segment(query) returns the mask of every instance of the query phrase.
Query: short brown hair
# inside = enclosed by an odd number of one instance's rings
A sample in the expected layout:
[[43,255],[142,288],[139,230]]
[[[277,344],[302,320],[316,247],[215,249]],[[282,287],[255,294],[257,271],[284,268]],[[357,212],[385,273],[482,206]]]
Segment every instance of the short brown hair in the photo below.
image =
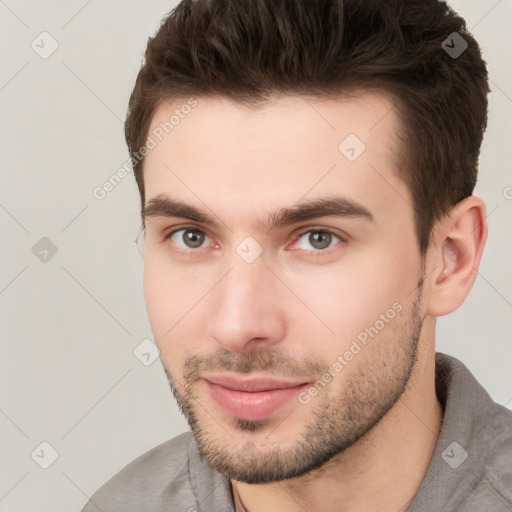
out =
[[[392,94],[402,123],[399,152],[401,175],[412,193],[417,238],[421,254],[426,252],[435,222],[459,202],[472,194],[477,178],[479,152],[487,121],[487,96],[489,89],[486,66],[477,43],[466,29],[465,21],[443,2],[436,0],[183,0],[164,19],[155,36],[149,38],[144,60],[131,95],[125,127],[125,135],[144,209],[143,157],[138,153],[146,143],[151,120],[158,106],[164,101],[187,96],[222,96],[250,106],[263,103],[274,93],[335,97],[350,89],[376,89]],[[468,47],[458,57],[447,51],[456,44]]]

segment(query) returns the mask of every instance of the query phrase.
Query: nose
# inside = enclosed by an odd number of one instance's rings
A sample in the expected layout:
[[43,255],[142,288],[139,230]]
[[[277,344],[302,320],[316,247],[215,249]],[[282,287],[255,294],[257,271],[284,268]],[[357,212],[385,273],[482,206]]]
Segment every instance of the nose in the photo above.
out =
[[216,287],[212,296],[212,302],[213,306],[209,320],[209,335],[225,348],[233,352],[242,352],[250,350],[260,350],[267,349],[276,345],[284,338],[286,331],[284,300],[280,296],[282,285],[269,269],[261,257],[253,263],[247,263],[235,255],[231,269]]

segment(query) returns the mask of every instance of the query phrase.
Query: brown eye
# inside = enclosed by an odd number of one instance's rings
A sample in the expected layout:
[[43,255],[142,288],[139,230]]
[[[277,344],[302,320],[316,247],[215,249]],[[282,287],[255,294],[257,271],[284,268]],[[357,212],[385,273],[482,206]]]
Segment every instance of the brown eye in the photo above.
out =
[[318,231],[319,232],[311,232],[309,236],[309,241],[314,248],[318,249],[323,249],[328,248],[332,240],[332,237],[330,233]]
[[183,249],[196,249],[202,247],[207,237],[203,231],[197,229],[187,228],[181,228],[183,229],[176,230],[171,233],[166,237],[172,240],[174,244],[178,246],[178,248]]
[[196,230],[185,230],[182,237],[184,242],[188,247],[192,248],[196,248],[200,247],[203,243],[205,238],[204,233]]

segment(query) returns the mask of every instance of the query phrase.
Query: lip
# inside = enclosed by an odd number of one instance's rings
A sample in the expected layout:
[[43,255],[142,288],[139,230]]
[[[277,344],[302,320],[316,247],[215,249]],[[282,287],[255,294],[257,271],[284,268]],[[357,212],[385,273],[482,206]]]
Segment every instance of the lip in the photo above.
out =
[[255,392],[279,389],[291,388],[306,383],[303,381],[294,381],[282,380],[269,377],[248,376],[244,377],[238,377],[233,375],[223,374],[213,374],[202,377],[206,380],[210,382],[233,390],[251,392]]
[[266,377],[237,377],[230,375],[222,375],[211,375],[203,377],[210,395],[223,412],[230,416],[250,420],[260,420],[268,417],[296,396],[302,389],[310,384],[303,381],[289,381]]

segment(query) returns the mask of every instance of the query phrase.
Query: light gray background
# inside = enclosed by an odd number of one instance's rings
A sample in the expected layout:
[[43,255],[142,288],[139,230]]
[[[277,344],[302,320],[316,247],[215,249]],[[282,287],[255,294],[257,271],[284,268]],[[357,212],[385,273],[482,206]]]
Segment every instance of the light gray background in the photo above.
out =
[[[123,137],[123,119],[148,36],[155,34],[161,19],[176,3],[162,0],[50,1],[0,0],[0,113],[1,156],[0,227],[2,237],[0,275],[0,311],[2,338],[0,409],[0,511],[12,512],[80,510],[87,498],[106,480],[139,454],[188,429],[172,398],[159,360],[146,367],[132,353],[141,341],[152,336],[145,310],[142,289],[142,261],[134,243],[139,224],[139,195],[131,174],[100,202],[91,193],[128,160]],[[512,200],[511,175],[512,68],[510,64],[512,0],[458,0],[450,3],[463,15],[483,49],[492,80],[489,127],[482,150],[480,180],[476,191],[488,204],[490,235],[478,277],[471,295],[457,312],[438,321],[437,349],[462,359],[495,400],[512,408],[512,307],[511,236]],[[39,261],[31,249],[42,237],[48,237],[59,250],[48,262]],[[42,50],[50,48],[50,40],[38,35],[47,30],[60,46],[45,60],[30,47],[33,40]],[[44,440],[58,452],[58,458],[47,470],[39,467],[52,456]]]

